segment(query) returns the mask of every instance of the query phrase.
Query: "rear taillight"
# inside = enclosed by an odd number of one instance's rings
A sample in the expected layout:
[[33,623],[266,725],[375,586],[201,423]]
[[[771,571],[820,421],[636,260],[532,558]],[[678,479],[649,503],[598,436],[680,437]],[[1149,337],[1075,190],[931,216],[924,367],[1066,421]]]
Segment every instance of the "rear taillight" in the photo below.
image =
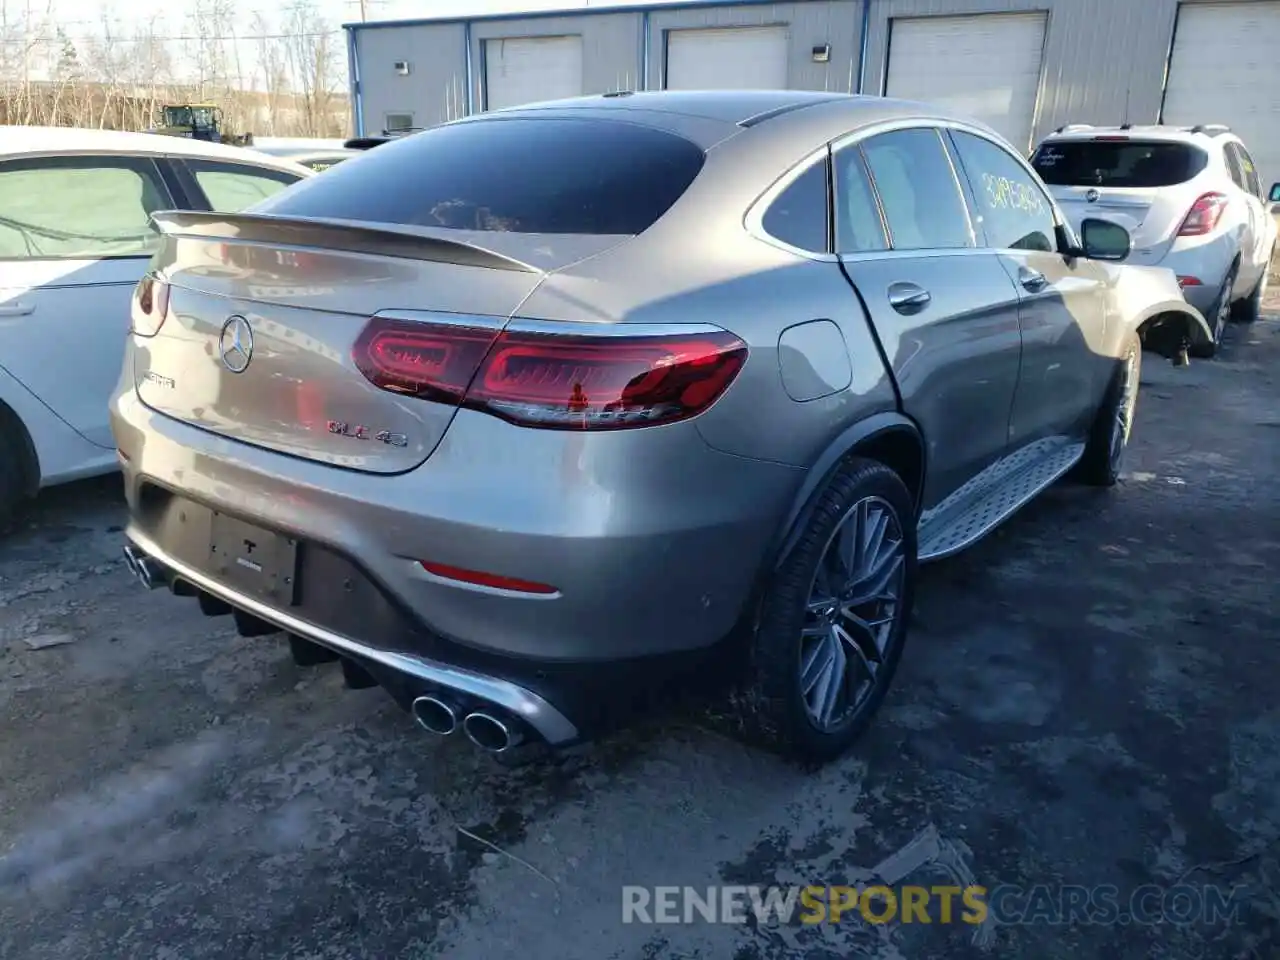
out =
[[1207,234],[1215,229],[1228,202],[1228,198],[1222,194],[1211,192],[1199,197],[1192,206],[1178,231],[1178,236],[1198,236]]
[[131,313],[131,332],[141,337],[153,337],[158,333],[168,313],[169,297],[169,285],[151,275],[147,275],[140,281],[135,290]]
[[620,429],[670,423],[696,416],[710,407],[729,387],[745,363],[748,348],[738,337],[713,327],[685,333],[671,328],[639,335],[580,335],[539,323],[537,329],[491,330],[375,318],[361,335],[354,348],[354,363],[373,384],[391,391],[461,404],[525,426],[574,430]]

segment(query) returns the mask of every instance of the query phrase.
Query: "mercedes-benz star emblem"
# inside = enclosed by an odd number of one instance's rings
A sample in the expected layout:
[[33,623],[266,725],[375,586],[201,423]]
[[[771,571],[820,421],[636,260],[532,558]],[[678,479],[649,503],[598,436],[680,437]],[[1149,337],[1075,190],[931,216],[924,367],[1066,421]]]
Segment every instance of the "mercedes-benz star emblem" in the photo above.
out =
[[1100,195],[1097,189],[1090,188],[1085,195],[1086,202],[1092,203],[1098,200]]
[[253,332],[246,318],[239,315],[233,315],[225,321],[220,334],[219,351],[222,362],[226,369],[235,374],[243,373],[251,363],[254,347]]

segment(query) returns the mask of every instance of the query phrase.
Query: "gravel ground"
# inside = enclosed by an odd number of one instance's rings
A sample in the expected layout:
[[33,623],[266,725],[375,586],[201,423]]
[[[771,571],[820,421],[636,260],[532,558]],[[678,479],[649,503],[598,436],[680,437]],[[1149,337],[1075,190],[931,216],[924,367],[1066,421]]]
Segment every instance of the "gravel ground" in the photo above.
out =
[[[225,619],[202,619],[193,603],[136,588],[118,560],[123,513],[113,479],[60,488],[41,498],[25,527],[0,544],[0,956],[7,958],[475,958],[515,955],[562,960],[1013,957],[1280,957],[1280,650],[1276,570],[1280,568],[1280,321],[1231,330],[1223,357],[1178,370],[1148,355],[1126,482],[1110,493],[1060,485],[967,555],[925,569],[908,657],[881,716],[852,757],[817,772],[798,769],[725,738],[706,717],[665,717],[553,761],[507,770],[457,738],[426,737],[378,691],[344,691],[336,668],[295,668],[282,640],[236,638]],[[892,873],[919,884],[1114,885],[1121,905],[1140,886],[1216,885],[1237,909],[1233,922],[1195,923],[913,923],[623,925],[622,885],[859,884]],[[905,847],[906,867],[881,863]]]

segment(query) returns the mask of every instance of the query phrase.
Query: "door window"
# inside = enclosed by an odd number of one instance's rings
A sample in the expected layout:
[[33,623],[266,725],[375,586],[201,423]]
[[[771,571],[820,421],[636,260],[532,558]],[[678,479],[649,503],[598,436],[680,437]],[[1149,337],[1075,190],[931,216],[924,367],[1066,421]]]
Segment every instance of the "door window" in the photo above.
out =
[[798,249],[819,253],[828,253],[828,164],[825,158],[811,166],[793,181],[770,205],[763,218],[762,227],[772,237]]
[[1055,251],[1055,217],[1051,203],[1043,190],[1021,163],[1005,149],[986,139],[960,131],[952,131],[953,141],[970,185],[988,246],[999,249],[1018,249],[1051,252]]
[[836,252],[842,254],[879,251],[889,249],[883,221],[874,191],[868,174],[860,145],[853,144],[840,149],[834,156]]
[[883,213],[892,248],[898,250],[965,248],[973,245],[971,229],[959,185],[938,132],[928,128],[914,128],[882,134],[862,142],[861,150]]
[[0,164],[0,259],[89,259],[150,257],[158,245],[159,236],[148,220],[152,212],[174,206],[153,161],[139,158],[79,157],[62,156],[16,160]]
[[215,212],[238,213],[286,188],[301,178],[292,173],[243,164],[187,159],[185,164],[208,200],[210,208]]

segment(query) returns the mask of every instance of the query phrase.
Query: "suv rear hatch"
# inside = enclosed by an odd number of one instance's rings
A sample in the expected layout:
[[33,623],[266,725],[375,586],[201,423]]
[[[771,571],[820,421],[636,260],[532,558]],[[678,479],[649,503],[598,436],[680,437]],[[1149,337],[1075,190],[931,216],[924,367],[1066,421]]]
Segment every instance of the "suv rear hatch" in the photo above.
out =
[[1194,197],[1186,199],[1183,191],[1170,190],[1194,179],[1208,165],[1207,153],[1196,145],[1170,140],[1133,138],[1122,135],[1100,135],[1094,138],[1053,140],[1043,143],[1032,156],[1031,164],[1050,189],[1063,212],[1078,233],[1082,219],[1100,217],[1122,225],[1130,232],[1134,249],[1145,248],[1168,239],[1184,218]]
[[221,436],[289,455],[374,473],[402,473],[426,461],[443,437],[482,363],[514,313],[548,273],[623,243],[658,219],[700,173],[705,154],[687,139],[636,124],[546,120],[465,121],[387,144],[273,196],[246,214],[168,212],[154,215],[165,241],[133,299],[134,381],[140,400],[160,413]]

